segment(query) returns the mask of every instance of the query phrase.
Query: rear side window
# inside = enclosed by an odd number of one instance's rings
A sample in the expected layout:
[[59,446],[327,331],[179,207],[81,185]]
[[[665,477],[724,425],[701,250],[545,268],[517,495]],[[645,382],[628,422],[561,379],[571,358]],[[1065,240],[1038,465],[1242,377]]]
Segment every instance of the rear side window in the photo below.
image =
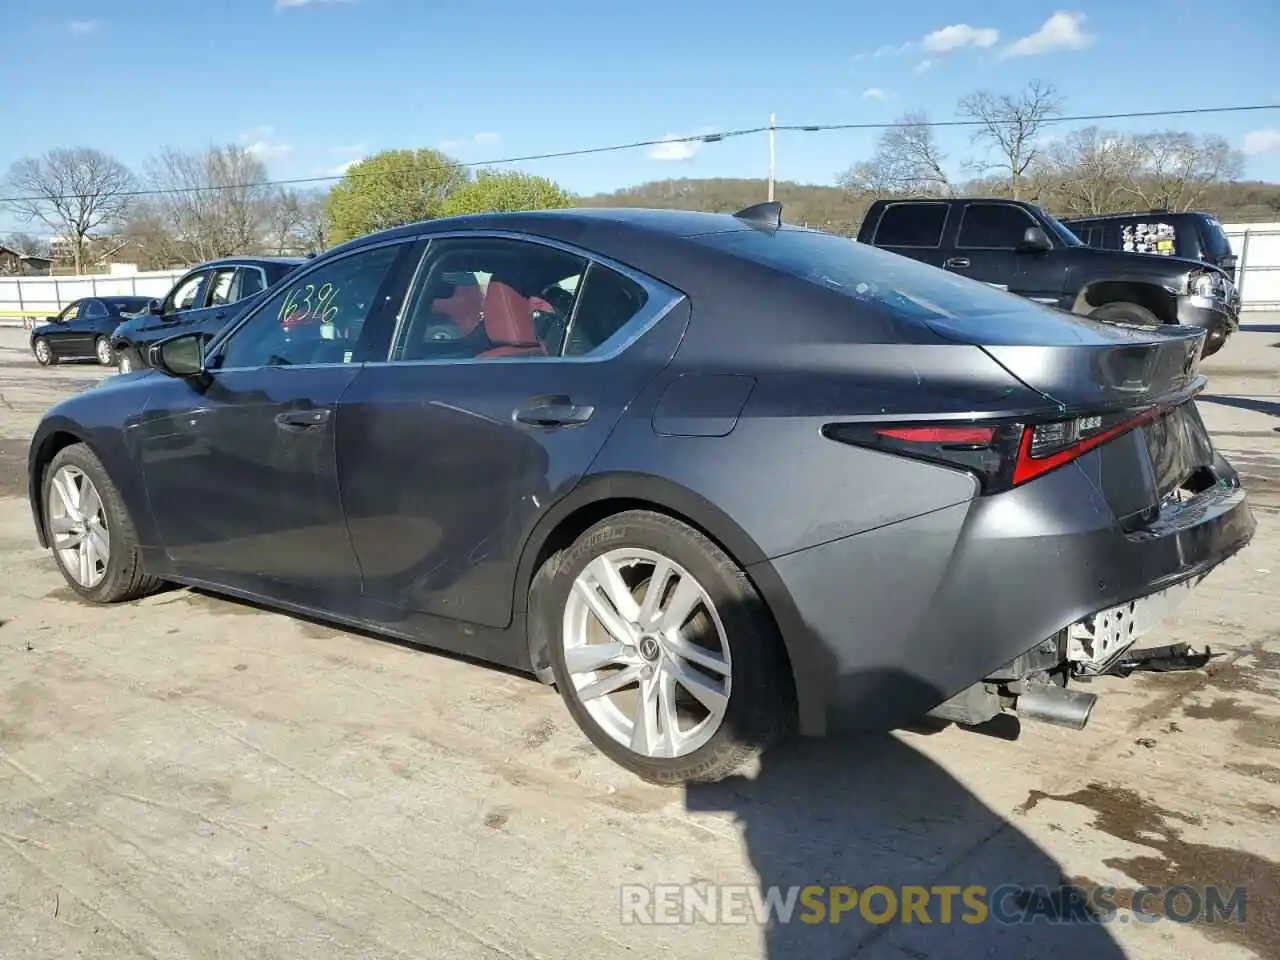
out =
[[564,356],[581,356],[604,351],[611,342],[617,338],[622,328],[642,310],[649,298],[645,289],[629,278],[597,263],[592,263],[588,269],[564,347]]
[[998,249],[1016,249],[1022,240],[1026,229],[1039,225],[1031,216],[1018,207],[1008,204],[984,203],[970,203],[965,206],[956,247]]
[[238,287],[233,295],[237,301],[261,292],[265,289],[265,285],[262,273],[259,269],[251,267],[240,267],[238,277]]
[[947,203],[901,203],[889,205],[884,211],[877,227],[873,243],[878,246],[917,247],[936,247],[940,246],[949,207]]

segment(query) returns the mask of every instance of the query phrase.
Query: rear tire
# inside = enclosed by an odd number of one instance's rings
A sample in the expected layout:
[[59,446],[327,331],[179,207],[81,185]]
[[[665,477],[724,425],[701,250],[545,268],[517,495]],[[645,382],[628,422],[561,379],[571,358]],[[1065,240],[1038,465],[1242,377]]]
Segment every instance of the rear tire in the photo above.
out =
[[1161,321],[1151,310],[1138,304],[1129,302],[1114,302],[1102,305],[1090,312],[1089,316],[1099,320],[1133,324],[1145,326],[1161,326]]
[[46,467],[42,482],[44,521],[55,560],[68,585],[83,598],[95,603],[106,604],[135,599],[159,590],[163,581],[144,572],[135,527],[123,500],[99,459],[89,447],[79,442],[60,450]]
[[129,347],[124,347],[119,350],[117,354],[117,369],[119,374],[127,374],[133,372],[135,367]]
[[42,337],[36,339],[32,345],[33,353],[38,363],[43,366],[49,366],[54,365],[59,361],[47,340]]
[[[606,518],[586,531],[560,557],[535,604],[557,686],[571,715],[594,745],[617,763],[649,782],[665,785],[721,780],[792,731],[796,713],[794,688],[785,649],[768,610],[741,568],[705,535],[672,517],[637,509]],[[657,581],[663,586],[651,601],[646,594],[649,583]]]

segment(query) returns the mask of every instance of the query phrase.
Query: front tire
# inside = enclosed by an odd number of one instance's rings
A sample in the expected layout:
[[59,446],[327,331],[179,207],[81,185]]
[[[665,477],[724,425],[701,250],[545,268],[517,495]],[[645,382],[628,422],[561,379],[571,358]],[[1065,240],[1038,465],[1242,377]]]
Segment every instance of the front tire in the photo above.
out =
[[1095,319],[1144,326],[1160,326],[1161,322],[1154,312],[1139,304],[1128,302],[1115,302],[1102,305],[1090,312],[1089,316]]
[[98,361],[101,366],[113,366],[116,362],[115,354],[107,337],[98,337],[95,344],[95,354]]
[[549,639],[549,658],[558,688],[572,716],[593,744],[610,758],[647,781],[667,785],[721,780],[789,733],[795,721],[795,698],[790,669],[780,636],[765,605],[740,567],[701,532],[665,514],[638,510],[612,516],[587,530],[558,560],[543,602],[534,605],[546,619],[539,625]]
[[54,353],[49,343],[45,338],[41,337],[36,339],[32,345],[33,353],[38,363],[43,366],[50,366],[56,364],[58,359]]
[[90,602],[105,604],[135,599],[158,590],[162,581],[144,573],[135,527],[120,494],[96,455],[85,444],[74,444],[59,451],[45,469],[43,481],[44,520],[55,561],[71,589]]
[[117,365],[118,373],[123,374],[132,373],[135,367],[129,347],[123,347],[118,351],[117,358]]

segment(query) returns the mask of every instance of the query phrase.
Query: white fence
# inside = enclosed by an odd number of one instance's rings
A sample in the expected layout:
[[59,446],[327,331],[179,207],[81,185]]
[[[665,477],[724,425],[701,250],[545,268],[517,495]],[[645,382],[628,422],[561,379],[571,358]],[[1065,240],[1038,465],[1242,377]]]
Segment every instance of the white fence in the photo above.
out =
[[1237,279],[1244,310],[1280,310],[1280,222],[1245,224],[1223,224],[1232,248],[1239,259]]
[[25,313],[30,314],[53,315],[72,301],[86,297],[125,296],[163,297],[185,270],[164,270],[112,275],[96,275],[57,277],[20,277],[0,278],[0,315]]

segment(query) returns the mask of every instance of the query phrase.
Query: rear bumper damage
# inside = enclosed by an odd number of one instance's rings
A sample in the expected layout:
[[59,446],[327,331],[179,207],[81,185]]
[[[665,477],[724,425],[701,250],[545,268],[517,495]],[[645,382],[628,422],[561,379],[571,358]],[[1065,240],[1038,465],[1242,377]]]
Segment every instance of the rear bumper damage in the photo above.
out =
[[1249,543],[1256,525],[1236,475],[1220,457],[1218,483],[1181,502],[1164,505],[1159,521],[1137,532],[1124,532],[1091,474],[1090,455],[1023,487],[768,561],[804,625],[803,635],[786,634],[800,702],[802,732],[813,735],[841,729],[889,728],[913,722],[927,714],[973,725],[1010,710],[1038,719],[1080,727],[1089,717],[1093,698],[1066,685],[1117,669],[1127,653],[1215,568]]

